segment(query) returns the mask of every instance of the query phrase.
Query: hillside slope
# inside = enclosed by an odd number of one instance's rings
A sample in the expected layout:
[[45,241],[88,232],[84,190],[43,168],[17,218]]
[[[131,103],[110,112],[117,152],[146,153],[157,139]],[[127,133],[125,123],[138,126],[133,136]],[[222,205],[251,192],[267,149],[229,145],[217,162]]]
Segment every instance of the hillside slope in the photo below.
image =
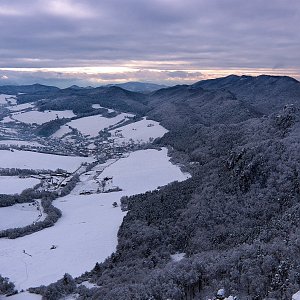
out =
[[[253,85],[252,94],[257,104],[250,115],[242,114],[246,100],[234,101],[223,88],[210,91],[197,87],[182,86],[161,90],[151,95],[150,104],[152,108],[150,115],[162,121],[170,131],[161,139],[160,144],[173,146],[173,156],[186,160],[194,177],[182,183],[175,183],[158,191],[136,196],[123,200],[129,211],[119,232],[119,244],[116,254],[91,273],[92,280],[102,287],[92,298],[121,299],[144,299],[150,295],[155,299],[196,299],[211,296],[219,287],[225,287],[229,294],[238,294],[242,300],[248,296],[252,299],[291,299],[292,294],[299,290],[299,276],[300,272],[299,255],[299,180],[300,162],[296,155],[300,150],[298,141],[300,133],[300,112],[298,107],[300,98],[292,97],[300,84],[295,81],[295,90],[290,90],[290,79],[285,89],[282,85],[285,78],[275,80],[274,89],[289,95],[283,103],[275,95],[266,99],[267,91],[259,97],[260,89]],[[213,96],[226,94],[233,104],[228,111],[226,106],[228,98],[223,97],[218,107]],[[185,253],[186,258],[178,262],[171,259],[170,254]],[[273,108],[264,116],[265,104],[281,107],[277,110]],[[204,119],[210,111],[222,110],[211,117]],[[236,109],[237,116],[227,112]],[[205,114],[199,106],[204,105]]]
[[212,80],[200,81],[192,86],[198,88],[200,87],[209,90],[218,90],[222,89],[230,91],[240,100],[265,114],[269,114],[278,110],[284,106],[284,105],[292,103],[299,104],[300,94],[300,83],[296,80],[290,77],[284,76],[274,76],[262,75],[257,77],[247,76],[240,76],[233,75],[226,77]]

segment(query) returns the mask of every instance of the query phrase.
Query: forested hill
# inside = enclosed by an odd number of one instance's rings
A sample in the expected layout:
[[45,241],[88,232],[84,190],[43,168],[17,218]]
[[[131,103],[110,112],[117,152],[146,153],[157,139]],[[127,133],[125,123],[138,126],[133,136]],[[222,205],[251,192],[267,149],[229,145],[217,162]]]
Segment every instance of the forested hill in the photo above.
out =
[[232,75],[227,77],[218,79],[201,81],[191,86],[196,88],[200,87],[207,90],[218,90],[223,89],[231,92],[240,100],[267,115],[283,107],[283,105],[292,103],[297,104],[300,100],[300,83],[296,80],[290,77],[284,76],[272,76],[262,75],[257,77]]
[[148,105],[149,108],[148,115],[160,121],[166,126],[175,126],[181,128],[185,125],[203,124],[208,126],[221,123],[226,124],[236,123],[255,117],[261,116],[261,113],[239,99],[232,93],[226,90],[207,90],[200,88],[195,88],[191,86],[176,86],[171,88],[160,90],[151,95]]
[[0,93],[3,94],[8,94],[15,95],[19,93],[26,93],[30,94],[41,93],[48,93],[55,92],[59,91],[59,88],[52,86],[47,86],[39,84],[35,84],[31,85],[10,85],[0,86]]
[[73,86],[69,88],[63,89],[52,90],[46,93],[43,91],[39,91],[32,93],[20,94],[17,98],[18,103],[23,103],[36,101],[40,110],[49,110],[47,109],[64,110],[69,109],[74,111],[74,113],[87,113],[93,111],[92,104],[99,104],[104,107],[127,112],[133,112],[142,115],[146,113],[146,108],[147,96],[141,93],[131,92],[115,86],[109,87],[103,87],[82,89]]
[[157,119],[170,126],[181,126],[185,122],[205,125],[238,123],[247,119],[264,115],[268,115],[281,109],[287,104],[299,104],[300,94],[300,83],[295,79],[284,76],[270,76],[264,75],[256,77],[232,75],[222,78],[200,81],[192,85],[181,85],[160,89],[151,93],[134,92],[123,88],[131,87],[130,83],[119,86],[106,86],[95,88],[81,88],[74,86],[64,89],[37,84],[24,86],[0,86],[0,92],[8,94],[18,94],[18,103],[37,101],[40,110],[53,109],[59,110],[72,109],[76,113],[85,113],[93,111],[92,104],[98,104],[102,106],[118,110],[131,112],[141,115],[148,115]]
[[[300,105],[300,83],[296,80],[290,77],[268,76],[264,75],[256,77],[231,75],[227,77],[209,80],[200,81],[190,86],[184,85],[162,89],[151,94],[149,102],[151,109],[150,114],[158,118],[167,122],[172,116],[186,119],[186,113],[193,118],[198,117],[198,121],[204,124],[210,125],[218,123],[223,123],[228,124],[243,121],[249,118],[258,117],[264,115],[268,115],[281,109],[287,104],[291,104]],[[171,114],[166,114],[166,110],[170,110]]]

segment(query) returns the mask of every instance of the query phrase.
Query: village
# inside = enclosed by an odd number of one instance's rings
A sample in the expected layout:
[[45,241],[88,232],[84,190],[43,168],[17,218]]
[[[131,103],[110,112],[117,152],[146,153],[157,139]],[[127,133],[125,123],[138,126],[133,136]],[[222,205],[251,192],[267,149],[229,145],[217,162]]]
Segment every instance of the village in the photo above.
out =
[[[2,206],[0,210],[0,243],[6,240],[18,243],[12,246],[14,261],[7,258],[5,253],[0,253],[0,260],[5,258],[3,273],[15,282],[18,290],[23,290],[41,284],[48,284],[60,278],[60,274],[67,271],[78,276],[92,267],[95,261],[103,260],[111,254],[117,243],[117,232],[125,213],[120,207],[121,196],[145,192],[175,180],[186,180],[186,175],[182,174],[179,167],[172,165],[167,154],[167,148],[161,149],[150,144],[156,139],[168,131],[157,122],[125,113],[115,112],[113,117],[107,118],[101,115],[68,118],[48,136],[38,134],[43,124],[39,124],[35,121],[45,122],[49,116],[60,124],[59,116],[72,115],[70,111],[50,111],[42,112],[35,109],[32,104],[27,105],[17,114],[4,107],[2,121],[0,117],[0,174],[2,182],[10,184],[9,193],[1,195]],[[70,263],[60,256],[64,253],[74,253],[70,256],[74,257],[93,248],[91,257],[80,263],[73,273],[74,262]],[[35,278],[39,256],[47,266],[43,272],[51,275],[46,278]],[[12,268],[13,264],[19,259],[27,262],[25,273],[22,264]],[[16,190],[17,183],[22,182],[24,189]],[[101,257],[96,256],[100,244]],[[40,116],[45,112],[45,120]],[[148,162],[155,161],[154,165]]]
[[[72,122],[68,125],[65,125],[59,130],[47,138],[36,134],[40,125],[31,121],[26,120],[22,122],[18,120],[22,114],[24,115],[37,112],[32,104],[17,105],[9,101],[10,97],[6,97],[2,105],[2,121],[0,121],[0,150],[14,152],[24,151],[34,153],[40,153],[58,156],[81,157],[92,158],[93,162],[89,163],[83,162],[76,170],[71,172],[58,167],[55,171],[42,169],[36,170],[33,174],[22,171],[19,177],[26,178],[34,178],[41,181],[36,190],[38,192],[54,192],[60,195],[66,188],[75,175],[79,176],[79,181],[86,183],[77,185],[74,192],[81,195],[88,195],[98,193],[106,193],[116,191],[121,191],[119,187],[114,185],[113,176],[108,176],[102,177],[101,174],[108,165],[115,162],[120,159],[126,157],[131,152],[147,148],[150,143],[154,140],[156,127],[153,122],[141,118],[137,119],[132,115],[121,113],[114,123],[110,123],[105,118],[101,117],[109,125],[106,127],[100,127],[99,131],[90,135],[85,132],[85,127],[80,127],[76,128],[71,126]],[[134,137],[140,135],[140,128],[142,124],[143,131],[149,131],[147,139],[139,139]],[[95,121],[95,116],[83,118],[87,121]],[[54,119],[59,121],[57,113]],[[151,130],[153,130],[153,138],[151,135]],[[51,113],[51,111],[47,111],[46,114]],[[88,124],[83,126],[94,126]],[[20,112],[16,109],[20,107]]]

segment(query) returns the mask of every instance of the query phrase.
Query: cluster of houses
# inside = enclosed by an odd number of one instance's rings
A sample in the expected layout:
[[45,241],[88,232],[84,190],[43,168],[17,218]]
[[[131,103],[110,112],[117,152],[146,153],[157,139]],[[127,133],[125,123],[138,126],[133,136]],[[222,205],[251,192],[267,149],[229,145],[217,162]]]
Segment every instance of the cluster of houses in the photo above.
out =
[[41,186],[38,190],[44,191],[48,191],[50,192],[59,190],[59,188],[64,188],[71,179],[71,173],[69,173],[65,171],[61,171],[61,172],[45,174],[31,175],[31,177],[37,179],[41,181]]
[[118,187],[113,185],[113,177],[105,177],[101,179],[97,177],[97,175],[96,174],[94,181],[95,185],[87,190],[86,188],[78,193],[81,195],[88,195],[98,193],[106,193],[120,190]]

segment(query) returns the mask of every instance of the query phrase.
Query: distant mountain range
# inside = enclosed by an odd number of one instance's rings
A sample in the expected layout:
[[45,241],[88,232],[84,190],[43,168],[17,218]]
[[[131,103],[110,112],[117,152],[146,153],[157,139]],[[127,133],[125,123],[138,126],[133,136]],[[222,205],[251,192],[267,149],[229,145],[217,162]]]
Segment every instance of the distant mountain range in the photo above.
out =
[[[52,86],[48,86],[39,84],[35,84],[31,85],[8,85],[0,86],[0,92],[3,93],[13,94],[22,93],[32,93],[47,92],[51,92],[61,90],[90,90],[96,88],[89,86],[85,87],[81,87],[76,85],[73,85],[65,89],[60,89],[56,87]],[[165,85],[161,85],[152,83],[136,82],[126,82],[128,83],[114,84],[109,84],[101,87],[119,87],[126,90],[134,92],[145,93],[150,93],[159,89],[168,87]]]
[[35,101],[44,99],[42,109],[48,109],[52,107],[56,109],[73,109],[85,112],[92,109],[90,105],[98,103],[103,106],[132,112],[140,114],[148,114],[168,123],[174,123],[176,119],[180,124],[187,118],[205,124],[238,122],[242,120],[263,115],[267,115],[291,103],[300,104],[300,83],[291,77],[281,76],[270,76],[264,75],[256,77],[231,75],[222,78],[200,81],[191,85],[180,85],[169,87],[150,83],[130,82],[121,84],[98,87],[84,87],[72,86],[65,89],[37,84],[20,86],[0,86],[0,93],[15,94],[22,93],[17,97],[20,103]]
[[52,92],[59,91],[60,89],[56,87],[52,86],[48,86],[39,84],[35,84],[31,85],[8,85],[0,86],[0,93],[5,94],[11,94],[26,93],[30,94],[46,92]]
[[148,93],[167,87],[168,86],[151,83],[137,82],[126,82],[128,83],[115,84],[111,84],[107,85],[108,87],[113,86],[121,87],[122,88],[131,91],[135,92]]
[[[264,75],[256,77],[231,75],[222,78],[200,81],[191,85],[178,85],[170,87],[164,87],[154,84],[131,82],[118,85],[111,85],[94,88],[90,87],[82,88],[75,85],[65,89],[37,84],[24,86],[0,86],[0,93],[18,94],[18,103],[38,101],[38,106],[41,110],[52,109],[60,110],[71,109],[76,113],[89,113],[93,111],[92,104],[99,104],[104,107],[122,111],[130,112],[140,115],[147,115],[161,122],[168,128],[180,127],[192,124],[202,124],[206,126],[217,124],[231,124],[271,114],[281,109],[286,105],[291,104],[300,105],[300,83],[291,77],[281,76],[270,76]],[[144,90],[139,92],[131,90]]]

